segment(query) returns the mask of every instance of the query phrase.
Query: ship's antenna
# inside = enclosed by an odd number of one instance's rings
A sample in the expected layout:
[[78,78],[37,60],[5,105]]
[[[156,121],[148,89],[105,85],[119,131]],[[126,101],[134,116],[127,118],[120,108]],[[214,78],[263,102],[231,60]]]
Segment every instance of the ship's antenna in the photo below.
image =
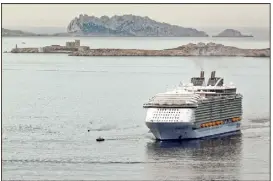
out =
[[179,87],[182,87],[182,82],[180,80]]

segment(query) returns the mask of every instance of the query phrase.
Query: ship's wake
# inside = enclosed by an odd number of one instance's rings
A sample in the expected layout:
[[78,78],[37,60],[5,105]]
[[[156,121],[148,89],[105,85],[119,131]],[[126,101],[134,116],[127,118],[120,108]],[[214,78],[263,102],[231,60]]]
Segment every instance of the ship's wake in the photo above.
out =
[[244,130],[252,129],[269,128],[270,126],[270,119],[267,117],[249,117],[251,118],[246,118],[242,120],[242,125],[241,129]]

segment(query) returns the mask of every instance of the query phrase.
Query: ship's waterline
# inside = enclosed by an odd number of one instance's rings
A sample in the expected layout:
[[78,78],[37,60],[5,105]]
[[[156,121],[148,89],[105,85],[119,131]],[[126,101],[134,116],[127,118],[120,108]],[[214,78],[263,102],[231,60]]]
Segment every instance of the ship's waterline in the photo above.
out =
[[195,139],[216,135],[233,132],[238,131],[240,131],[240,127],[241,123],[239,122],[230,122],[226,124],[212,126],[204,128],[196,128],[194,124],[192,123],[174,123],[170,124],[168,123],[150,122],[146,122],[147,127],[149,128],[156,139],[161,140],[167,140],[188,139]]

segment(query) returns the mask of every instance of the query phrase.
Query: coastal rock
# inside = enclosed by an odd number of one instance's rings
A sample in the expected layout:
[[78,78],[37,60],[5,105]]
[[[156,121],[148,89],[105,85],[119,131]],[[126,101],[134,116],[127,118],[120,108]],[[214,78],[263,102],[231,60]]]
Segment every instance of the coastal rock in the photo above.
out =
[[11,53],[38,53],[39,51],[39,49],[37,48],[15,48],[11,50]]
[[223,44],[207,43],[208,44],[202,43],[194,44],[190,43],[190,44],[180,46],[180,47],[170,49],[160,50],[153,50],[131,49],[92,49],[85,51],[76,51],[69,54],[71,56],[232,56],[253,57],[270,57],[270,48],[264,49],[242,49],[235,47],[221,45]]
[[191,28],[185,28],[180,26],[172,25],[165,23],[161,23],[153,20],[148,17],[144,17],[132,15],[114,16],[110,17],[106,16],[99,17],[84,15],[80,15],[79,17],[75,17],[69,24],[67,28],[67,32],[72,33],[77,35],[100,36],[164,36],[168,37],[172,36],[177,37],[205,37],[209,36],[204,32]]
[[270,50],[269,48],[265,49],[243,49],[231,46],[227,46],[220,44],[216,44],[211,42],[204,45],[206,46],[201,47],[197,45],[193,44],[190,44],[167,50],[176,50],[182,52],[183,52],[184,55],[189,56],[234,56],[253,57],[269,57],[270,55]]
[[215,36],[212,37],[254,37],[251,35],[243,35],[240,31],[232,29],[227,29],[223,31],[222,32]]

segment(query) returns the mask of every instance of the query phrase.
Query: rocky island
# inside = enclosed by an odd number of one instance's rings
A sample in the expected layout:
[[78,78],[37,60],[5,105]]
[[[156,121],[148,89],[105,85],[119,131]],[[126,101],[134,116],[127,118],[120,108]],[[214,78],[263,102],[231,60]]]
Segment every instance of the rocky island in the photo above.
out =
[[117,15],[110,17],[106,16],[98,17],[85,15],[80,15],[71,20],[67,27],[67,32],[63,32],[51,34],[39,34],[21,31],[22,30],[11,30],[2,28],[2,37],[13,36],[62,36],[73,36],[77,37],[80,36],[87,37],[85,36],[102,37],[148,37],[208,37],[209,35],[203,31],[198,30],[193,28],[188,28],[176,25],[172,25],[164,22],[160,22],[153,20],[148,17],[144,17],[132,15],[131,14],[127,15],[117,16]]
[[71,56],[230,56],[253,57],[270,57],[270,48],[260,49],[243,49],[231,46],[227,46],[220,44],[210,43],[204,44],[206,43],[201,43],[195,44],[191,43],[174,48],[159,50],[130,49],[110,49],[106,48],[100,49],[91,49],[87,46],[80,46],[80,40],[75,40],[75,42],[66,42],[65,46],[58,45],[54,45],[37,48],[18,48],[17,46],[11,50],[11,53],[65,53]]
[[222,32],[215,36],[212,37],[254,37],[251,35],[243,35],[240,31],[232,29],[227,29],[223,31]]
[[242,49],[230,46],[225,46],[221,44],[210,43],[204,44],[206,43],[202,43],[194,44],[190,43],[176,48],[160,50],[154,50],[132,49],[91,49],[84,51],[76,51],[69,54],[71,56],[231,56],[254,57],[270,57],[270,48],[264,49]]
[[82,15],[82,13],[79,17],[75,17],[69,24],[67,28],[67,32],[72,34],[84,36],[125,36],[148,37],[158,37],[156,36],[163,37],[209,37],[205,32],[196,30],[197,29],[183,27],[166,23],[158,22],[149,18],[148,16],[144,17],[132,15],[126,15],[118,16],[116,15],[111,17],[103,16],[99,18],[94,16]]

